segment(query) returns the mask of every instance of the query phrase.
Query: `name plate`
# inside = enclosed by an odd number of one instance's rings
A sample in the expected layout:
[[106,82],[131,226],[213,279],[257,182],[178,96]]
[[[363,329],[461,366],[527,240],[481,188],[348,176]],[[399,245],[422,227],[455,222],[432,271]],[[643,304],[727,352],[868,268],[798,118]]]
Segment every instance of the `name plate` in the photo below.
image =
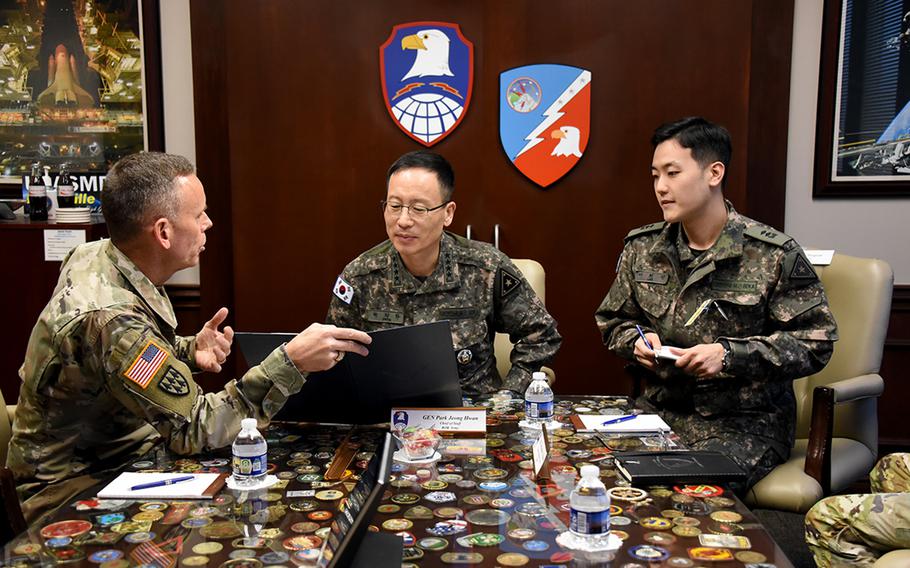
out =
[[462,407],[456,408],[393,408],[391,412],[391,431],[395,431],[410,427],[432,429],[442,434],[447,433],[456,433],[460,435],[486,436],[486,408]]
[[549,442],[547,432],[547,428],[543,427],[540,434],[532,446],[532,462],[536,479],[543,480],[550,478],[549,469]]
[[811,264],[818,266],[826,266],[831,264],[835,250],[831,249],[804,249],[807,258]]

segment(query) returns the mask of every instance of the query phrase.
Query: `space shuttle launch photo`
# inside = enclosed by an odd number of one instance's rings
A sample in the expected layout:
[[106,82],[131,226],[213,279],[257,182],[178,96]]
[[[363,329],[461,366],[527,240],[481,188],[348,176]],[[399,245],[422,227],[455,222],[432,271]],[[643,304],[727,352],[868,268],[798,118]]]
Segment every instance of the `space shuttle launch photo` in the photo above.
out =
[[37,96],[37,103],[41,106],[71,106],[84,107],[91,106],[94,102],[92,96],[81,87],[75,61],[75,57],[69,53],[65,45],[58,44],[54,54],[48,59],[48,87]]

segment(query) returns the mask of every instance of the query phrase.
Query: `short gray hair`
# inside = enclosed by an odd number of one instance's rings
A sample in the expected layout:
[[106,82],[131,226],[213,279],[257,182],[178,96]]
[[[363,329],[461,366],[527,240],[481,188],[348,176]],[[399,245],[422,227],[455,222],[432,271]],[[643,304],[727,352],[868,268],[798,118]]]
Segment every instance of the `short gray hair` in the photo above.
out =
[[127,242],[136,236],[150,219],[163,216],[173,221],[177,212],[179,199],[175,182],[178,177],[193,175],[196,168],[185,158],[178,155],[156,152],[141,152],[124,157],[115,164],[107,174],[102,195],[102,210],[111,239],[116,243]]

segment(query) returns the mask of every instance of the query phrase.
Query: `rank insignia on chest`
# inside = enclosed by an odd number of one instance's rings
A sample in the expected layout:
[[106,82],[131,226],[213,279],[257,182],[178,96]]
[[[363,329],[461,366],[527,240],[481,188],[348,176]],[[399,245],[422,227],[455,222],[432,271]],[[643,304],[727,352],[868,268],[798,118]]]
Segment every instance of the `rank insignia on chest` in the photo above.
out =
[[190,390],[188,382],[173,366],[169,366],[165,374],[159,382],[158,387],[165,392],[177,396],[183,396],[188,394]]
[[339,275],[333,288],[333,292],[336,296],[347,304],[350,304],[353,298],[354,292],[353,287],[340,276]]
[[470,363],[473,357],[473,352],[469,349],[463,349],[458,352],[456,357],[459,364],[464,365]]

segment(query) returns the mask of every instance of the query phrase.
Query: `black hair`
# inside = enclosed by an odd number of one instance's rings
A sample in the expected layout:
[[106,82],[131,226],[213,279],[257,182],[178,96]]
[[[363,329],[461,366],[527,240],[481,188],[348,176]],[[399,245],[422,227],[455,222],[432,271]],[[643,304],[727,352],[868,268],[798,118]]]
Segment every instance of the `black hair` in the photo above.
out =
[[416,168],[421,168],[432,172],[436,175],[442,194],[443,200],[447,202],[451,200],[455,187],[455,174],[449,162],[442,155],[429,151],[420,150],[407,153],[398,158],[390,167],[387,174],[387,185],[392,175],[399,171]]
[[693,158],[703,167],[716,161],[721,162],[727,169],[732,155],[732,145],[729,132],[723,126],[715,124],[701,117],[686,117],[660,126],[655,130],[651,140],[652,146],[656,148],[660,144],[667,140],[674,139],[683,147],[691,150]]

